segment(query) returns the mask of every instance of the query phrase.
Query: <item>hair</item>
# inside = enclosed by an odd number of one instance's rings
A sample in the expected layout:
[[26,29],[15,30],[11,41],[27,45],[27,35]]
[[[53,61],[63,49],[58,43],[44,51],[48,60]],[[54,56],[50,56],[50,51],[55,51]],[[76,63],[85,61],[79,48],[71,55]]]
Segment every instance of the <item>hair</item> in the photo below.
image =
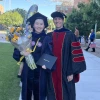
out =
[[[63,21],[64,19],[63,15],[62,17],[60,16],[61,17],[57,16],[58,17],[62,19]],[[57,17],[53,17],[53,21],[55,18]]]
[[78,29],[77,25],[75,28],[78,30]]
[[33,32],[35,32],[34,26],[33,28],[32,26]]
[[94,29],[90,29],[93,30],[94,33]]

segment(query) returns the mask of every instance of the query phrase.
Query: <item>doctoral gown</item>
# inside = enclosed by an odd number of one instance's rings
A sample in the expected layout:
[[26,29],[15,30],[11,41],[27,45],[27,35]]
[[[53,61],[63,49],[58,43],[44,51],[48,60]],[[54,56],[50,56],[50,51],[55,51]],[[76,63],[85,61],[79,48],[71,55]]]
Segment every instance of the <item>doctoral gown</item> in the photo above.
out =
[[[53,54],[53,55],[57,57],[57,60],[55,66],[56,64],[56,69],[52,72],[48,74],[47,79],[47,100],[76,100],[75,83],[79,81],[79,74],[84,71],[86,70],[86,66],[85,61],[81,47],[79,42],[78,42],[76,37],[70,30],[66,29],[63,26],[63,28],[59,30],[55,30],[55,31],[48,34],[48,36],[52,38]],[[67,76],[72,75],[73,73],[74,77],[72,81],[68,82],[67,77]]]
[[[37,85],[34,87],[39,88],[39,95],[38,99],[39,98],[38,100],[45,100],[46,94],[47,93],[46,90],[46,83],[47,85],[46,81],[47,83],[46,78],[47,80],[46,75],[46,71],[39,66],[37,64],[37,68],[33,70],[30,69],[27,64],[25,59],[22,60],[22,61],[24,64],[21,76],[22,86],[22,100],[27,100],[27,84],[28,86],[27,81],[29,78],[34,78],[36,80],[37,84]],[[47,40],[44,41],[44,39],[46,35],[44,32],[43,32],[39,34],[33,32],[32,35],[32,49],[33,49],[39,37],[40,39],[36,47],[36,48],[35,52],[31,53],[33,56],[36,63],[44,52],[45,52],[49,53],[48,49],[45,50],[44,48],[47,48],[43,46],[44,43],[46,47],[45,41],[46,42]],[[14,50],[13,57],[16,61],[20,61],[19,60],[21,56],[19,50],[17,50],[16,47]]]

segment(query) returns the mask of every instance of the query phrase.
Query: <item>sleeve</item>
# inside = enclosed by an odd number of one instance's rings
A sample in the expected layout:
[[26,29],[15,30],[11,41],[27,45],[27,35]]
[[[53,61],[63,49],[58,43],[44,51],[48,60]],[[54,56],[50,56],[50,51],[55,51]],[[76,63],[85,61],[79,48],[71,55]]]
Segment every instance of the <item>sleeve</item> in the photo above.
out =
[[[20,51],[18,49],[14,48],[13,58],[17,61],[20,61],[21,55],[20,56]],[[24,62],[24,59],[21,61]]]
[[52,55],[53,55],[52,50],[52,40],[50,36],[47,36],[44,38],[42,50],[42,54],[45,53]]
[[[42,52],[41,56],[44,52],[45,53],[53,56],[52,45],[53,47],[52,38],[51,36],[46,36],[43,42]],[[47,69],[45,70],[48,72],[54,71],[56,67],[55,64],[54,64],[51,70]]]
[[94,35],[94,39],[92,40],[95,40],[95,32]]
[[77,41],[77,39],[75,35],[73,34],[72,33],[71,40],[71,51],[72,65],[72,69],[74,74],[78,74],[86,70],[86,65],[85,60],[82,49],[81,48],[79,41]]

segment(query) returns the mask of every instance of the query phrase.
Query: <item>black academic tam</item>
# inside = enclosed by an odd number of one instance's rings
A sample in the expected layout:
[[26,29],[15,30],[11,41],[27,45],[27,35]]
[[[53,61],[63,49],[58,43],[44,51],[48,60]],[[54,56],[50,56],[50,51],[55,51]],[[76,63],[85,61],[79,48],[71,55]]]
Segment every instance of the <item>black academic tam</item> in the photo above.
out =
[[52,13],[51,16],[52,18],[59,17],[63,19],[67,17],[64,13],[56,11]]
[[30,22],[31,27],[33,27],[33,25],[36,19],[42,19],[44,22],[45,28],[48,27],[48,23],[47,18],[46,16],[38,12],[36,13],[29,18],[28,20],[27,18],[27,22]]

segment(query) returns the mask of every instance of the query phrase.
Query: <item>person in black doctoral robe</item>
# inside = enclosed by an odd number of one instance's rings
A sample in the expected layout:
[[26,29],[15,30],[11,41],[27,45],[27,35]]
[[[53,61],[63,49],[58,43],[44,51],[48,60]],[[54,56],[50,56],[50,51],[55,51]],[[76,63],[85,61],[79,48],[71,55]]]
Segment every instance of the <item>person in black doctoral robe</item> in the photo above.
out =
[[[41,69],[43,68],[37,65],[37,68],[33,70],[30,69],[27,64],[24,58],[22,61],[24,64],[21,76],[22,86],[22,100],[41,100],[45,100],[46,94],[46,87],[45,89],[46,83],[46,74],[45,76],[46,71],[44,74],[44,69]],[[30,54],[34,55],[33,56],[36,63],[37,62],[41,56],[42,52],[42,49],[44,49],[43,42],[46,35],[44,29],[48,26],[47,17],[39,13],[36,13],[26,21],[30,22],[30,24],[33,30],[32,35],[32,51],[34,47],[35,46],[38,39],[40,38],[40,39],[36,47],[36,50]],[[15,60],[19,61],[21,56],[23,55],[26,56],[31,52],[24,52],[26,51],[20,52],[15,48],[14,50],[13,57]],[[32,93],[33,95],[34,98],[32,99]]]
[[53,55],[57,57],[56,65],[56,69],[52,72],[50,72],[47,76],[47,100],[76,100],[75,83],[79,81],[79,74],[84,71],[86,70],[86,66],[85,61],[82,50],[80,46],[80,43],[78,42],[76,37],[74,33],[73,33],[69,30],[64,27],[64,19],[66,16],[65,14],[55,11],[57,12],[53,12],[51,15],[52,18],[56,28],[54,31],[49,34],[48,33],[48,37],[50,37],[52,41],[53,51]]

